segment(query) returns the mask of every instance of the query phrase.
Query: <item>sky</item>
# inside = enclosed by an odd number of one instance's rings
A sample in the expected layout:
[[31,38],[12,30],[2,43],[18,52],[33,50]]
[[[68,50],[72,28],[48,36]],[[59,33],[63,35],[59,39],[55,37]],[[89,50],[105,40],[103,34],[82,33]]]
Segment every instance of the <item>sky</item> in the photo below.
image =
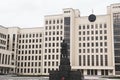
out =
[[120,3],[120,0],[0,0],[0,25],[7,27],[11,27],[15,26],[23,28],[38,27],[44,27],[44,16],[47,15],[62,14],[62,9],[67,8],[79,9],[80,11],[80,15],[83,16],[87,16],[92,13],[92,10],[94,11],[93,13],[96,15],[106,14],[107,8],[110,4],[116,3]]

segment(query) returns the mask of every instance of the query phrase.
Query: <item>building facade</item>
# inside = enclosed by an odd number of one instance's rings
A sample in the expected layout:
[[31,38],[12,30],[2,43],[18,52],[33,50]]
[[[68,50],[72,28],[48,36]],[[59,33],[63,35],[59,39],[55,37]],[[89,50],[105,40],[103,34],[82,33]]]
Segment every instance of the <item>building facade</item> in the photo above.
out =
[[[36,28],[20,28],[16,27],[6,28],[4,26],[4,32],[2,26],[0,26],[1,33],[0,36],[0,57],[4,54],[9,57],[5,57],[8,62],[5,62],[6,65],[11,65],[11,67],[9,66],[10,71],[19,75],[48,75],[49,71],[52,70],[57,70],[59,66],[60,62],[60,56],[61,42],[62,42],[64,38],[68,45],[69,56],[71,64],[73,70],[80,69],[81,69],[81,72],[85,75],[116,75],[120,75],[120,41],[119,43],[120,37],[120,3],[115,3],[117,4],[111,4],[111,5],[107,7],[107,14],[103,15],[95,15],[91,14],[90,16],[80,16],[80,11],[77,9],[68,8],[64,9],[62,14],[52,15],[46,15],[45,18],[44,23],[44,27]],[[1,58],[1,60],[5,60],[4,59]],[[4,67],[6,67],[5,64]],[[1,51],[4,50],[6,51]]]

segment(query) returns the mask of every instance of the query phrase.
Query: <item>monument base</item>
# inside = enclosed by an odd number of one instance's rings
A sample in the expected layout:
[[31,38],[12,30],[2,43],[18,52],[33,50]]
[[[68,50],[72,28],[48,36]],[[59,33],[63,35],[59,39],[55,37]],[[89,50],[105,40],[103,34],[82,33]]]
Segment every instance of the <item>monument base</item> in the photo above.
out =
[[76,70],[78,71],[50,71],[49,78],[49,80],[83,80],[84,78],[80,71],[81,70]]

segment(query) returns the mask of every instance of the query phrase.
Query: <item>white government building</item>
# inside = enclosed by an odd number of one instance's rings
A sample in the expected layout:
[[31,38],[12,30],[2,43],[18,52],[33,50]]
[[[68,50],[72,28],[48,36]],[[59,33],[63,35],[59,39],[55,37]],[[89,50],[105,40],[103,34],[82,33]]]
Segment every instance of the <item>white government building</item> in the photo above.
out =
[[60,60],[60,51],[61,47],[60,45],[64,38],[68,44],[69,48],[69,53],[71,65],[73,70],[80,69],[81,69],[81,72],[85,75],[96,75],[100,76],[109,75],[120,75],[120,3],[115,3],[117,4],[111,4],[111,5],[107,7],[107,14],[103,15],[95,15],[91,14],[90,16],[80,16],[80,11],[77,9],[68,8],[64,9],[62,14],[52,15],[46,15],[44,21],[44,27],[30,28],[8,27],[0,26],[0,74],[6,74],[13,73],[19,75],[48,75],[50,70],[57,70],[59,66]]

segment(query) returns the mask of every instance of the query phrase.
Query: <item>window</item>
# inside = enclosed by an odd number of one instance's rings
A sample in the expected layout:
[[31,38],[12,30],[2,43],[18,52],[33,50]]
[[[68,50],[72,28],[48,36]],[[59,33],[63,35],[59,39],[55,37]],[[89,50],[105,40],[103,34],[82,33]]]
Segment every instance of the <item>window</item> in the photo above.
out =
[[100,56],[96,55],[96,66],[100,65],[99,64],[99,57]]
[[98,47],[98,42],[96,42],[96,47]]
[[102,34],[102,30],[100,30],[100,34]]
[[59,43],[56,43],[57,48],[59,45]]
[[103,45],[103,43],[101,41],[100,44],[101,48]]
[[87,29],[89,29],[89,25],[87,25]]
[[102,28],[102,24],[100,24],[100,28]]
[[63,28],[62,24],[61,26],[61,30]]
[[94,55],[92,55],[92,66],[94,66]]
[[35,60],[37,60],[37,56],[35,56]]
[[85,29],[85,25],[83,25],[83,29]]
[[79,47],[81,47],[81,43],[79,43]]
[[79,30],[79,35],[81,35],[81,32]]
[[104,30],[104,34],[107,34],[107,30]]
[[81,37],[79,37],[79,41],[81,41]]
[[47,66],[47,62],[44,62],[44,66]]
[[54,66],[54,62],[52,62],[52,66]]
[[83,56],[83,66],[85,66],[86,62],[86,58],[84,54]]
[[103,55],[100,55],[101,66],[103,66]]
[[105,53],[107,53],[107,48],[105,48]]
[[91,31],[91,34],[94,34],[94,31]]
[[49,30],[51,30],[51,26],[49,26]]
[[61,23],[63,23],[63,20],[61,18]]
[[104,75],[104,70],[101,70],[101,75]]
[[98,34],[98,31],[95,31],[95,34]]
[[56,55],[56,59],[58,59],[58,55]]
[[106,54],[105,57],[105,66],[108,66],[108,58]]
[[107,46],[107,42],[104,42],[104,46]]
[[47,59],[47,55],[45,55],[44,57],[45,61]]
[[51,32],[49,32],[49,35],[51,35]]
[[51,24],[51,20],[49,20],[49,24]]
[[100,36],[100,40],[102,40],[102,36]]
[[85,31],[83,31],[83,35],[85,35]]
[[49,61],[48,64],[49,67],[51,65]]
[[90,66],[90,55],[87,55],[87,65]]
[[52,59],[54,59],[54,55],[52,55]]
[[81,26],[79,26],[79,29],[81,29]]
[[52,56],[48,55],[48,59],[51,59],[51,57]]
[[59,24],[59,20],[57,20],[57,24]]
[[94,43],[91,43],[91,47],[94,47]]
[[101,47],[100,49],[100,53],[103,53],[103,49]]
[[32,60],[34,60],[34,56],[32,56]]
[[55,49],[52,49],[53,54],[55,51]]
[[55,24],[55,20],[53,20],[53,24]]
[[48,24],[48,21],[44,22],[47,24]]
[[44,70],[44,73],[46,73],[46,67]]
[[83,47],[85,47],[85,43],[83,43]]
[[79,49],[79,53],[81,53],[81,49]]
[[98,40],[98,36],[96,36],[96,40]]
[[104,36],[104,40],[107,40],[107,36]]
[[107,24],[104,24],[104,28],[108,27],[107,26]]
[[95,26],[91,25],[91,29],[93,29],[93,27]]
[[82,58],[81,60],[81,55],[79,55],[79,66],[81,66],[81,62]]

